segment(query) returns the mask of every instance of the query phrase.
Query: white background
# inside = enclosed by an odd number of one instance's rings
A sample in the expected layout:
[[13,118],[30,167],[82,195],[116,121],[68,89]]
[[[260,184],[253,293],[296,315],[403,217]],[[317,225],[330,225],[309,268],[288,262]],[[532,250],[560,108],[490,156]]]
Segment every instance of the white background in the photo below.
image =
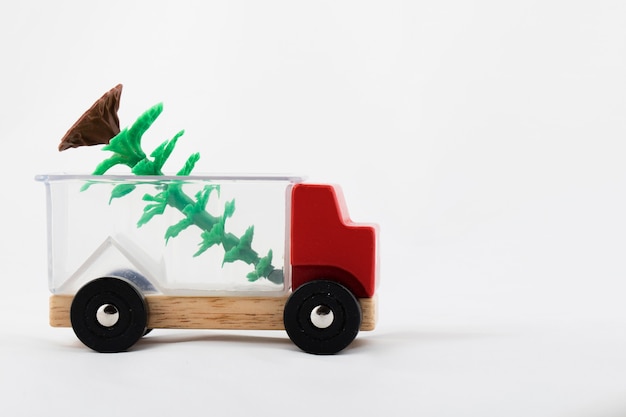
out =
[[[625,139],[626,135],[626,3],[619,1],[441,1],[434,2],[298,1],[143,2],[25,1],[0,5],[1,96],[0,105],[3,290],[0,295],[0,415],[18,415],[253,415],[604,416],[626,416],[626,197]],[[105,155],[95,147],[56,152],[59,138],[99,96],[119,82],[125,84],[119,115],[124,127],[150,106],[163,100],[166,109],[144,140],[155,145],[186,128],[169,166],[174,173],[190,152],[201,151],[197,170],[208,172],[272,172],[305,174],[311,181],[341,183],[353,219],[380,223],[382,256],[379,328],[360,335],[351,347],[338,356],[316,357],[299,352],[282,332],[154,331],[129,354],[97,355],[81,345],[70,330],[47,327],[47,304],[44,188],[32,179],[38,173],[66,171],[89,173]]]

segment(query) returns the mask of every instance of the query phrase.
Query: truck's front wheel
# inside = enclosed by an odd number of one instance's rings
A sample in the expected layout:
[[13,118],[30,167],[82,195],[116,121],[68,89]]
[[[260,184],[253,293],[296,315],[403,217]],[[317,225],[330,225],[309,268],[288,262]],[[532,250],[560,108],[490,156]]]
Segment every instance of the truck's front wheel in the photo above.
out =
[[70,316],[72,327],[76,335],[85,345],[98,352],[119,352],[127,350],[139,340],[146,333],[147,315],[147,307],[143,296],[132,283],[122,279],[105,277],[90,282],[81,288],[74,297],[70,311]]
[[359,302],[347,288],[333,281],[320,280],[310,282],[301,286],[291,295],[286,304],[284,312],[284,322],[285,328],[290,338],[298,347],[306,352],[316,354],[334,354],[345,348],[355,339],[361,324],[362,314]]

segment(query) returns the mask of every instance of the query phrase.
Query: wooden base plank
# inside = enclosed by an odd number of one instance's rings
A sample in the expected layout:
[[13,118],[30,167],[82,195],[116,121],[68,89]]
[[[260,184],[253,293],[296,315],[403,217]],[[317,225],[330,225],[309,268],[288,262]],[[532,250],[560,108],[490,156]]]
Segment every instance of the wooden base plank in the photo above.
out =
[[[253,330],[284,330],[283,317],[284,306],[288,297],[198,297],[150,295],[145,297],[148,305],[148,328],[199,329],[230,329]],[[50,299],[50,326],[55,327],[71,327],[70,316],[70,309],[73,298],[71,295],[52,295]],[[363,317],[360,330],[365,331],[373,330],[376,324],[377,316],[377,301],[375,297],[359,299],[362,309]]]

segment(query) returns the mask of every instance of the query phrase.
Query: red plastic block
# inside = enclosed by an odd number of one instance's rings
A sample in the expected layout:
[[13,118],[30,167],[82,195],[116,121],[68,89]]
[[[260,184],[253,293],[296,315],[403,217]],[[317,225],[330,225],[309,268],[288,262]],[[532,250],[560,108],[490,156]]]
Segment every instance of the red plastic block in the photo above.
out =
[[319,279],[331,279],[341,283],[348,288],[358,297],[372,297],[375,293],[378,272],[377,245],[378,226],[373,224],[358,224],[351,221],[341,190],[338,186],[309,184],[298,184],[293,187],[291,211],[291,247],[292,285],[294,290],[308,281]]

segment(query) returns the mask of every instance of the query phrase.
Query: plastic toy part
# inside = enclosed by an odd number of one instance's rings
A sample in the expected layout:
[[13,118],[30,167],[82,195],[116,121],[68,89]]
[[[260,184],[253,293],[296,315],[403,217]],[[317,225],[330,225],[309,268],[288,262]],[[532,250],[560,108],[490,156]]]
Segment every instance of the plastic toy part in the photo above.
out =
[[[143,200],[147,202],[143,210],[143,214],[137,223],[138,227],[144,226],[156,216],[162,215],[166,209],[175,209],[183,214],[184,218],[169,226],[165,233],[165,239],[175,238],[184,230],[191,227],[200,229],[202,240],[194,256],[198,256],[214,245],[221,246],[225,251],[224,262],[242,261],[252,266],[252,270],[246,276],[252,282],[264,277],[278,284],[282,283],[283,277],[272,264],[273,252],[270,248],[265,256],[261,256],[251,247],[255,228],[250,225],[239,237],[225,230],[225,223],[235,212],[235,199],[226,204],[221,215],[212,215],[206,208],[211,196],[220,193],[220,186],[208,183],[192,197],[183,191],[182,184],[171,183],[166,186],[160,187],[152,193],[143,195]],[[132,173],[138,176],[163,176],[162,168],[175,148],[179,138],[185,133],[182,129],[172,139],[164,141],[147,156],[142,147],[142,137],[163,111],[163,105],[159,103],[142,114],[130,128],[126,128],[117,134],[103,149],[114,154],[101,162],[94,171],[94,175],[103,175],[111,168],[117,165],[124,165],[130,168]],[[124,197],[133,192],[138,187],[130,182],[117,184],[111,192],[110,201]],[[187,160],[183,167],[178,171],[177,176],[189,176],[199,158],[199,153],[194,153]],[[90,184],[85,184],[83,190],[87,190]]]
[[82,287],[75,295],[71,306],[70,315],[72,327],[76,335],[85,345],[98,352],[109,353],[125,351],[135,344],[147,331],[147,308],[144,298],[137,288],[129,282],[122,279],[106,277],[94,280]]
[[[191,295],[206,292],[238,295],[285,294],[289,289],[289,269],[285,268],[288,221],[288,194],[293,183],[302,179],[295,177],[196,176],[192,177],[131,176],[96,176],[62,175],[37,177],[46,184],[48,195],[48,213],[50,290],[56,294],[72,294],[92,279],[107,276],[125,278],[136,285],[144,294],[153,293]],[[164,210],[140,227],[136,226],[151,209],[155,195],[169,195],[163,199]],[[109,203],[111,192],[123,186],[134,188],[132,192]],[[182,211],[172,207],[180,200],[188,201]],[[256,253],[272,254],[275,266],[262,260],[270,258]],[[199,196],[199,201],[185,196]],[[239,203],[235,212],[233,202]]]
[[295,290],[306,282],[324,277],[338,281],[348,288],[358,297],[373,297],[377,284],[377,225],[353,223],[348,216],[348,212],[340,187],[328,185],[307,184],[303,183],[294,185],[292,196],[291,252],[292,274],[292,285]]
[[299,348],[308,353],[319,354],[335,354],[347,347],[356,337],[361,326],[362,314],[360,304],[353,294],[343,286],[335,282],[329,281],[313,281],[302,285],[293,293],[287,302],[284,312],[284,318],[285,328],[290,338]]
[[120,132],[120,126],[117,113],[123,85],[119,84],[106,93],[89,108],[67,132],[63,137],[58,148],[60,152],[70,148],[103,144],[108,144],[111,139]]

